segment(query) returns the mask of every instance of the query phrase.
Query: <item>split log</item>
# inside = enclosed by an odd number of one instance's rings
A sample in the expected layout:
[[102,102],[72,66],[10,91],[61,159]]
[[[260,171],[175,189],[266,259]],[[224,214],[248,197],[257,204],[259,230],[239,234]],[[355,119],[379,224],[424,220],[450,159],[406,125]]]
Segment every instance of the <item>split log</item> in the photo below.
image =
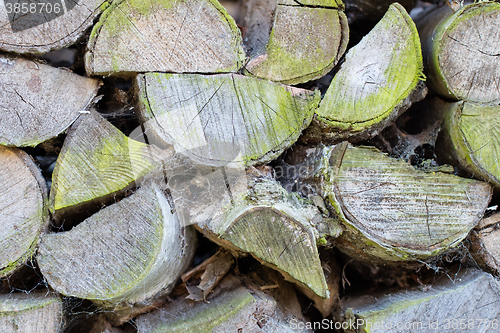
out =
[[[391,0],[345,0],[345,10],[350,24],[356,21],[360,20],[364,20],[374,22],[378,22],[383,16],[386,12],[389,7],[395,1]],[[397,2],[404,7],[406,11],[410,12],[412,8],[414,8],[417,2],[416,0],[401,0]]]
[[47,206],[47,188],[40,170],[26,153],[16,148],[7,148],[0,145],[0,199],[0,249],[0,277],[8,276],[33,256],[41,233],[45,232],[48,227],[49,221]]
[[131,196],[103,209],[69,231],[45,235],[42,239],[37,258],[41,272],[53,288],[62,294],[91,300],[98,306],[108,311],[106,314],[114,324],[122,324],[134,316],[164,302],[163,297],[169,294],[180,276],[188,267],[194,254],[195,240],[194,229],[182,227],[167,198],[159,187],[152,185],[149,187],[143,187]]
[[[194,302],[181,296],[159,309],[138,317],[135,321],[139,333],[154,332],[194,332],[198,333],[223,332],[310,332],[306,329],[298,330],[293,328],[292,323],[305,325],[305,320],[300,312],[300,307],[294,294],[293,289],[289,286],[282,287],[281,294],[288,293],[279,298],[256,289],[243,286],[239,280],[230,274],[215,289],[206,302]],[[299,310],[291,312],[294,308]],[[287,302],[283,304],[284,298]]]
[[[300,174],[290,173],[288,183],[302,184],[299,190],[303,195],[318,194],[325,198],[331,212],[343,226],[343,232],[335,241],[336,247],[356,259],[377,264],[399,263],[428,260],[449,250],[458,245],[478,222],[485,210],[491,198],[491,187],[486,183],[430,170],[426,172],[420,171],[403,161],[386,156],[373,148],[355,148],[344,142],[335,146],[319,148],[308,156],[302,165],[291,165],[292,170],[305,170]],[[406,265],[419,264],[410,262]]]
[[43,291],[33,291],[28,294],[24,293],[15,293],[4,295],[0,295],[0,331],[8,333],[38,332],[51,333],[59,333],[63,331],[64,323],[63,302],[60,297]]
[[431,332],[436,331],[447,332],[491,332],[498,331],[500,311],[497,305],[500,300],[500,285],[499,281],[487,273],[477,270],[470,270],[455,276],[454,281],[448,276],[442,277],[438,283],[432,285],[423,292],[421,290],[405,291],[386,296],[353,298],[349,300],[344,300],[343,305],[346,310],[345,326],[350,328],[347,332],[371,332],[375,333],[400,332]]
[[499,227],[500,219],[500,213],[496,213],[489,217],[482,219],[471,234],[471,253],[475,261],[481,268],[498,276],[500,276],[500,231]]
[[87,110],[94,98],[100,85],[99,81],[82,77],[65,70],[58,69],[32,61],[11,58],[0,56],[0,144],[8,146],[35,146],[51,138],[55,137],[67,129],[76,120],[81,110]]
[[250,59],[245,66],[245,70],[250,74],[278,82],[290,84],[302,83],[319,78],[326,74],[335,66],[346,50],[348,40],[349,30],[341,1],[333,0],[312,0],[300,1],[284,0],[274,1],[248,0],[243,5],[243,12],[245,32],[244,42],[249,50]]
[[89,75],[125,75],[141,72],[213,73],[218,72],[235,72],[239,70],[245,59],[242,43],[241,34],[234,21],[220,4],[215,0],[178,0],[174,1],[164,0],[144,3],[139,1],[119,0],[114,2],[103,14],[91,33],[86,56],[86,70]]
[[423,68],[420,44],[416,28],[412,20],[401,5],[394,3],[389,9],[386,14],[370,33],[362,39],[360,43],[348,51],[344,61],[335,75],[318,109],[312,124],[306,131],[303,141],[315,143],[323,141],[334,142],[345,138],[361,140],[375,135],[413,103],[424,98],[427,91],[423,84],[419,83],[423,78],[422,72]]
[[314,111],[318,104],[320,97],[319,93],[234,74],[224,74],[207,76],[195,75],[183,75],[150,73],[138,76],[137,81],[140,104],[140,114],[147,134],[156,137],[158,141],[173,145],[177,152],[186,155],[198,164],[217,166],[242,163],[247,166],[269,162],[278,156],[296,141],[302,130],[309,125]]
[[102,0],[58,0],[41,2],[26,0],[22,1],[4,0],[4,6],[0,6],[0,50],[21,53],[32,53],[39,54],[71,45],[84,34],[87,29],[93,24],[93,20],[110,4]]
[[459,166],[470,172],[476,177],[487,181],[493,185],[496,190],[500,189],[500,156],[498,155],[500,151],[500,138],[498,134],[500,123],[500,106],[487,106],[464,102],[444,104],[445,115],[442,134],[442,141],[443,145],[440,151],[442,158],[451,163]]
[[113,202],[115,196],[131,188],[147,174],[159,166],[162,159],[169,155],[169,151],[161,151],[155,147],[128,138],[96,112],[92,110],[89,114],[82,114],[70,129],[56,163],[53,174],[49,208],[53,215],[54,219],[59,220],[67,213],[85,209],[90,205],[97,206]]
[[481,2],[466,6],[455,12],[449,6],[444,6],[429,13],[420,19],[417,24],[421,36],[425,70],[429,89],[445,97],[457,100],[464,100],[472,102],[500,104],[500,59],[499,55],[500,45],[497,35],[497,29],[500,24],[500,4],[493,2]]

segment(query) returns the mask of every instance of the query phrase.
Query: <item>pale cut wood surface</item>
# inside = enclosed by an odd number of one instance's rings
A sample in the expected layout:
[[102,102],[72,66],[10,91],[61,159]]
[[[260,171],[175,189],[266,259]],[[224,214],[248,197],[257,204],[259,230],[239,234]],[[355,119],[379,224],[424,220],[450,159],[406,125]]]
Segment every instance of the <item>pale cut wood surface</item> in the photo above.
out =
[[82,77],[66,70],[58,69],[32,61],[0,56],[0,144],[8,146],[35,146],[42,142],[58,135],[67,129],[78,116],[80,111],[87,110],[94,98],[100,85],[99,81]]
[[475,332],[479,333],[492,332],[497,332],[499,328],[500,309],[498,305],[500,298],[500,285],[499,280],[484,272],[477,270],[471,270],[457,274],[443,275],[438,282],[432,285],[425,291],[403,291],[391,295],[379,296],[368,301],[361,299],[353,299],[344,302],[344,309],[351,308],[357,319],[364,320],[365,324],[357,327],[373,333],[389,333],[440,332],[466,333]]
[[424,61],[430,88],[444,97],[481,103],[498,104],[500,100],[500,41],[498,37],[498,27],[500,23],[500,4],[492,1],[468,5],[455,12],[445,6],[429,13],[418,21],[418,27],[421,34]]
[[42,177],[41,172],[30,157],[22,150],[15,148],[7,148],[0,145],[0,202],[0,278],[9,275],[34,255],[40,234],[45,231],[49,222],[47,206],[47,190],[44,178]]
[[126,190],[145,175],[159,166],[163,154],[156,148],[128,138],[116,128],[95,111],[91,110],[90,114],[82,114],[69,131],[60,154],[57,160],[53,174],[49,208],[56,218],[67,209],[108,197],[118,192]]
[[294,143],[304,128],[310,123],[313,113],[319,102],[319,91],[314,92],[307,90],[281,85],[267,81],[234,74],[222,74],[206,76],[188,74],[182,75],[153,73],[138,76],[137,80],[140,105],[140,114],[148,135],[156,136],[162,141],[173,145],[177,152],[185,155],[201,165],[221,166],[232,163],[249,166],[268,162],[280,155],[283,151]]
[[0,331],[6,333],[20,333],[33,332],[56,333],[61,333],[64,326],[64,321],[63,302],[60,296],[57,296],[46,291],[33,291],[29,293],[15,293],[0,295]]
[[195,73],[236,72],[242,66],[245,59],[240,32],[233,19],[216,0],[163,0],[152,2],[144,2],[136,0],[117,0],[103,14],[91,33],[86,56],[86,70],[89,75],[125,75],[137,72],[162,72]]
[[378,23],[358,44],[348,51],[344,61],[335,75],[317,111],[317,115],[311,127],[306,131],[306,135],[316,142],[324,140],[331,142],[344,138],[356,136],[361,139],[375,135],[413,103],[425,97],[426,90],[418,86],[419,81],[423,79],[422,73],[423,69],[421,49],[417,31],[412,20],[401,5],[396,3],[391,5],[384,17]]
[[500,220],[500,214],[498,212],[487,218],[483,218],[477,226],[471,235],[471,253],[474,259],[482,269],[495,275],[500,277],[500,230],[499,226]]
[[[71,45],[79,38],[83,36],[84,32],[92,25],[93,21],[110,3],[102,0],[63,0],[63,2],[57,1],[44,1],[52,5],[51,13],[44,7],[37,5],[37,13],[29,13],[25,15],[15,14],[15,20],[13,14],[7,13],[7,7],[3,5],[0,8],[0,50],[21,53],[33,53],[37,54],[47,52],[51,50],[58,49]],[[57,2],[61,7],[60,14],[55,14],[54,7]],[[38,1],[22,1],[27,4],[34,3],[38,4]],[[3,1],[14,5],[15,1]],[[13,19],[9,20],[9,14]]]
[[[149,187],[143,187],[131,196],[103,209],[69,231],[44,235],[37,256],[37,261],[44,276],[52,287],[63,295],[89,299],[106,310],[112,310],[108,315],[121,324],[129,319],[125,316],[140,313],[142,307],[146,308],[160,297],[168,295],[183,272],[187,269],[194,254],[195,242],[194,230],[189,227],[183,228],[166,197],[159,187],[153,185]],[[126,319],[115,318],[121,315]]]

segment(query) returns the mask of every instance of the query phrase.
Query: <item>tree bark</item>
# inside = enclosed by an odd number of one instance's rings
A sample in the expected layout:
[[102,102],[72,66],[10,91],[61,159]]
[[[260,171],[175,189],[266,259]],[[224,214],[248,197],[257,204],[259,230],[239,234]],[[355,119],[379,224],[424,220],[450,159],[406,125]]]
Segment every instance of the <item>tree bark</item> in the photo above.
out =
[[55,137],[67,129],[76,119],[81,111],[88,110],[101,84],[99,81],[82,77],[65,70],[58,69],[32,61],[23,60],[0,56],[0,124],[0,144],[8,146],[35,146],[51,138]]
[[2,251],[0,253],[0,278],[11,274],[34,255],[40,234],[45,232],[48,227],[49,221],[47,206],[47,188],[40,171],[31,158],[24,152],[16,148],[7,148],[0,145],[0,186],[2,190],[0,194],[0,242]]
[[311,154],[303,164],[292,166],[293,170],[305,170],[299,174],[292,174],[284,186],[291,183],[302,184],[299,190],[304,196],[318,194],[324,197],[332,214],[343,226],[343,232],[335,241],[336,247],[356,259],[381,264],[394,263],[419,264],[407,261],[421,261],[430,259],[451,249],[466,237],[469,231],[476,225],[483,214],[491,198],[491,187],[486,183],[459,177],[440,172],[421,172],[403,161],[388,157],[373,148],[355,148],[346,143],[329,147],[321,147]]
[[0,331],[5,332],[16,332],[20,333],[29,332],[59,333],[63,331],[64,323],[63,303],[61,297],[42,291],[33,291],[28,294],[24,293],[15,293],[4,295],[0,295],[0,304],[2,304],[0,312]]
[[192,73],[237,72],[241,67],[245,59],[242,43],[241,34],[234,21],[220,4],[213,0],[184,0],[170,1],[166,0],[144,3],[135,1],[121,0],[113,3],[103,14],[91,33],[86,56],[86,69],[88,75],[133,75],[138,72],[167,72]]
[[335,75],[318,109],[312,124],[304,133],[303,141],[312,143],[325,142],[337,142],[342,139],[361,140],[375,135],[413,103],[424,98],[427,90],[420,82],[423,78],[422,72],[423,68],[421,50],[417,31],[413,22],[402,6],[396,3],[392,5],[382,19],[368,35],[364,37],[360,43],[348,51],[344,61]]
[[274,159],[295,142],[303,129],[310,123],[313,113],[319,102],[319,93],[234,74],[204,76],[198,75],[179,75],[151,73],[138,76],[137,81],[140,104],[139,108],[146,132],[158,146],[167,143],[173,145],[177,152],[186,156],[201,165],[220,166],[231,164],[242,164],[248,166],[265,163]]
[[421,38],[427,84],[432,91],[444,97],[456,100],[464,100],[472,102],[495,104],[500,104],[500,63],[499,56],[500,42],[497,37],[497,28],[500,24],[500,4],[493,2],[482,2],[466,6],[455,12],[448,6],[444,6],[429,13],[420,19],[417,23]]
[[65,214],[85,209],[90,205],[98,207],[102,204],[108,204],[114,201],[114,196],[118,195],[131,188],[152,171],[161,166],[161,159],[174,155],[169,150],[161,151],[157,148],[128,138],[96,112],[92,110],[89,114],[84,114],[71,126],[55,166],[53,174],[52,188],[50,194],[50,210],[57,221],[61,220]]
[[134,316],[164,302],[162,298],[169,294],[180,276],[188,268],[194,254],[195,242],[194,230],[189,227],[183,229],[178,220],[177,215],[171,212],[173,208],[159,187],[153,185],[140,189],[132,195],[98,212],[68,232],[44,235],[36,258],[42,273],[52,287],[62,294],[91,300],[97,305],[107,311],[106,315],[116,324],[122,324]]
[[335,0],[327,1],[298,1],[282,0],[276,1],[248,0],[243,5],[244,28],[245,34],[244,41],[249,50],[250,60],[245,64],[245,69],[249,74],[275,81],[290,84],[297,84],[320,78],[327,73],[335,66],[346,50],[349,32],[346,16],[343,12],[343,4]]
[[[46,1],[43,7],[38,2],[26,1],[17,1],[5,0],[5,6],[0,6],[0,49],[8,52],[41,54],[49,51],[66,47],[77,41],[92,24],[94,20],[110,3],[100,0],[77,0]],[[18,7],[16,12],[15,3],[28,5],[29,11],[23,15],[24,8]],[[30,6],[31,2],[37,4],[36,8]]]

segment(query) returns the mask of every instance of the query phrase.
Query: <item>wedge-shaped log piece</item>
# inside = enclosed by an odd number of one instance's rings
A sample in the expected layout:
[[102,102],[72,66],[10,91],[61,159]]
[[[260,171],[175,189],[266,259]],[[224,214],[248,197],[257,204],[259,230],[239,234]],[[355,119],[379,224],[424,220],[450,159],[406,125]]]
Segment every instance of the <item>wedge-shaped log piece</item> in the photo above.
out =
[[41,2],[31,1],[21,1],[5,0],[0,8],[0,50],[21,53],[43,53],[68,46],[84,35],[85,31],[92,25],[93,21],[110,3],[100,0],[58,0]]
[[444,105],[445,111],[444,129],[443,134],[444,142],[449,149],[445,149],[446,158],[452,161],[458,162],[460,166],[473,174],[474,176],[487,181],[494,185],[497,190],[500,189],[500,139],[499,135],[500,117],[500,106],[487,106],[464,102],[457,102]]
[[[243,191],[231,193],[232,203],[224,207],[210,219],[198,223],[195,227],[215,242],[233,251],[237,254],[249,253],[263,264],[279,271],[286,279],[310,290],[317,295],[323,298],[328,298],[328,289],[323,272],[316,244],[318,239],[323,236],[318,230],[327,230],[330,221],[325,221],[316,207],[312,203],[286,191],[278,182],[268,179],[253,178],[249,176],[248,188]],[[337,236],[339,231],[336,225],[327,231],[329,235]]]
[[247,0],[243,6],[246,30],[244,42],[249,50],[250,60],[244,67],[249,74],[275,81],[290,84],[298,84],[319,78],[327,73],[335,66],[346,50],[348,40],[349,30],[346,17],[342,10],[343,6],[342,2],[334,0],[326,1],[279,1]]
[[358,332],[385,333],[400,332],[431,332],[435,331],[450,332],[498,332],[500,311],[497,305],[500,300],[500,285],[499,281],[487,273],[477,270],[472,270],[455,276],[453,280],[448,276],[441,277],[440,281],[424,292],[420,290],[399,292],[395,294],[373,298],[353,299],[344,302],[344,309],[348,309],[347,322],[352,319],[351,326]]
[[233,163],[243,163],[248,166],[268,162],[275,158],[295,142],[302,131],[310,123],[313,113],[319,102],[319,91],[315,92],[281,85],[258,79],[234,74],[223,74],[206,76],[148,73],[137,77],[140,105],[140,112],[147,132],[174,146],[177,152],[182,153],[200,164],[218,166]]
[[110,195],[127,189],[143,176],[158,166],[161,159],[161,152],[154,147],[128,138],[96,112],[91,110],[91,113],[83,115],[75,122],[69,131],[60,154],[57,160],[53,174],[52,187],[50,194],[50,209],[56,219],[72,208],[78,208],[85,204],[108,200]]
[[88,51],[86,55],[86,70],[89,75],[124,75],[139,72],[160,72],[196,73],[235,72],[242,66],[245,59],[240,31],[233,20],[222,6],[215,0],[164,0],[149,2],[133,0],[121,0],[113,3],[103,14],[91,34],[88,44]]
[[343,138],[355,138],[362,139],[375,135],[414,102],[423,98],[427,91],[419,82],[423,77],[422,72],[423,68],[420,42],[416,28],[412,20],[401,5],[394,3],[382,19],[369,34],[364,37],[359,44],[348,51],[344,62],[334,77],[317,111],[317,117],[313,121],[313,125],[306,132],[307,140],[312,142],[325,141],[333,142]]
[[69,127],[76,119],[80,111],[87,109],[95,96],[100,85],[99,81],[82,77],[65,70],[58,69],[32,61],[11,58],[0,56],[0,144],[8,146],[34,146],[58,135]]
[[500,22],[500,4],[492,1],[482,2],[466,6],[455,12],[446,5],[429,13],[416,22],[421,35],[425,69],[429,88],[445,97],[455,99],[481,103],[500,104],[500,41],[497,33]]
[[47,204],[47,191],[44,178],[42,177],[41,172],[30,157],[24,152],[16,148],[7,148],[0,145],[0,184],[1,188],[0,197],[0,278],[9,275],[34,255],[40,234],[45,231],[49,222]]
[[483,219],[479,222],[471,236],[471,253],[474,259],[480,266],[484,270],[492,273],[500,277],[500,230],[499,226],[500,220],[500,213],[496,213],[489,217]]
[[[284,297],[278,298],[256,289],[244,287],[239,280],[230,274],[215,289],[206,302],[194,302],[181,296],[155,311],[141,316],[136,319],[138,333],[163,332],[209,333],[214,332],[258,332],[262,331],[269,332],[308,332],[304,318],[300,314],[292,313],[289,309],[300,308],[295,295],[291,296],[294,292],[290,285],[286,290],[288,303],[283,302]],[[299,325],[303,329],[298,329]]]
[[15,293],[4,295],[0,295],[0,331],[5,332],[32,332],[59,333],[63,331],[64,323],[63,302],[61,298],[52,294],[46,292],[34,291],[28,294],[24,293]]
[[441,172],[427,172],[419,171],[402,160],[391,158],[374,149],[353,147],[345,142],[335,146],[320,148],[308,158],[309,172],[298,177],[297,182],[312,185],[327,201],[332,211],[344,227],[343,233],[336,240],[336,246],[346,253],[357,259],[383,264],[417,260],[422,261],[442,253],[452,248],[465,238],[470,230],[476,225],[483,214],[491,198],[491,188],[487,183],[459,177]]
[[123,323],[133,316],[161,301],[161,297],[169,293],[180,276],[187,268],[194,254],[195,236],[194,229],[181,227],[176,214],[171,212],[172,208],[163,192],[152,184],[151,187],[143,187],[131,196],[103,209],[69,231],[65,232],[45,235],[42,239],[37,258],[42,273],[53,288],[62,294],[91,300],[97,305],[107,310],[112,310],[108,315],[117,323]]

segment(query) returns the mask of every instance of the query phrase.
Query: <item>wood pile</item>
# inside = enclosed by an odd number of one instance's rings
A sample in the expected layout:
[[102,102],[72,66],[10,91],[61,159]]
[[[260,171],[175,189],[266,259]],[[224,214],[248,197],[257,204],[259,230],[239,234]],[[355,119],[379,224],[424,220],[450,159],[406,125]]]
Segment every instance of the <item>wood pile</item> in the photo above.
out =
[[167,332],[299,332],[497,332],[500,318],[500,212],[498,205],[500,184],[500,52],[500,3],[485,1],[475,3],[342,0],[242,0],[238,2],[210,0],[99,1],[89,0],[52,2],[5,0],[0,19],[0,332],[132,333]]

